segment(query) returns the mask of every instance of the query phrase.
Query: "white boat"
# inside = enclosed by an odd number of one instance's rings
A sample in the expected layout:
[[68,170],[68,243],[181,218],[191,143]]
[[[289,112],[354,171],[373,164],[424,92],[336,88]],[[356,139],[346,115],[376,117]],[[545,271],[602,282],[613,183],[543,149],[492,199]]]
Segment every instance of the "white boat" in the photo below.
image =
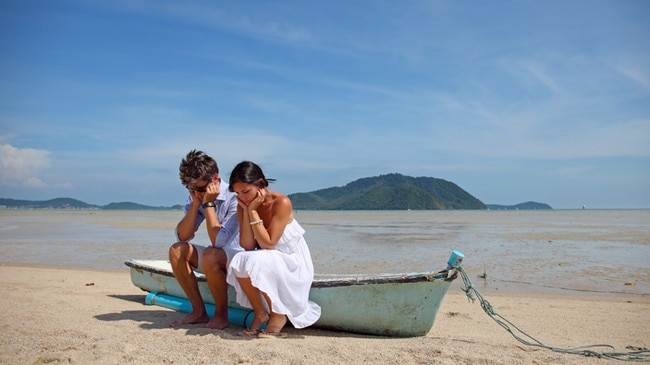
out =
[[[310,292],[310,299],[321,306],[321,317],[312,327],[366,334],[402,337],[424,336],[432,327],[441,303],[457,273],[456,269],[461,263],[464,255],[457,251],[453,251],[445,269],[437,272],[431,272],[358,276],[340,275],[322,275],[316,274]],[[145,304],[154,304],[185,312],[191,311],[191,306],[174,276],[169,261],[132,259],[124,262],[130,268],[131,278],[134,285],[149,293],[145,297]],[[229,286],[229,322],[246,328],[252,319],[252,310],[239,306],[235,301],[234,287]],[[214,301],[203,274],[195,273],[199,283],[199,290],[211,316],[214,311]]]

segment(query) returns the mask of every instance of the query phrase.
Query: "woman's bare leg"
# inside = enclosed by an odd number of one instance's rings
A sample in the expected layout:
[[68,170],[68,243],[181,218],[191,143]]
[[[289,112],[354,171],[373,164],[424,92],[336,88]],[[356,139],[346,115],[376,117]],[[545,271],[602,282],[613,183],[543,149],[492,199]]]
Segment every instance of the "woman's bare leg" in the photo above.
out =
[[[265,332],[269,334],[277,334],[281,332],[287,321],[286,315],[278,313],[276,313],[271,310],[270,316],[266,327]],[[268,305],[268,308],[272,308],[272,304],[271,300],[266,293],[262,293]]]
[[248,331],[248,328],[243,334],[250,336],[256,335],[262,325],[268,321],[270,317],[265,308],[261,294],[257,288],[253,286],[249,277],[236,277],[242,289],[252,305],[254,313],[254,317]]

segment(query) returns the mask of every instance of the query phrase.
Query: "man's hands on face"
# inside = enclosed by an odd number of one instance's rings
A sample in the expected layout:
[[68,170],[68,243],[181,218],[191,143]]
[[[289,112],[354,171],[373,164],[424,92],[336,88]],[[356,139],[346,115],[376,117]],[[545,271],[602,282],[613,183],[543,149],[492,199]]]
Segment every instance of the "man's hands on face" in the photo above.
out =
[[220,183],[219,179],[215,179],[217,180],[213,180],[208,184],[207,189],[205,193],[198,193],[202,195],[202,202],[211,202],[215,200],[216,198],[220,193]]
[[198,192],[194,190],[190,190],[190,193],[192,197],[193,201],[200,204],[203,200],[203,196],[205,193]]

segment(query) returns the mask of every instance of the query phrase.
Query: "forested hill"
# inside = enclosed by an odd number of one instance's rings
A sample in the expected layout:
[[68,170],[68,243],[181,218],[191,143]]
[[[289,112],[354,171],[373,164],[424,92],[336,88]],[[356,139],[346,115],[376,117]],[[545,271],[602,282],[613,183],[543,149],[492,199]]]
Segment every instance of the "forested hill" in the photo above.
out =
[[289,195],[294,209],[299,210],[439,210],[464,209],[486,209],[486,205],[470,194],[453,183],[442,179],[427,177],[410,177],[396,173],[360,179],[341,187],[333,187],[305,193],[297,193]]
[[183,209],[183,206],[179,205],[168,207],[155,207],[129,202],[110,203],[110,204],[103,206],[89,204],[79,200],[71,198],[58,198],[42,201],[20,200],[14,199],[0,198],[0,208],[7,209],[72,209],[95,210],[99,209],[108,210],[162,210]]
[[28,209],[100,209],[101,207],[93,204],[89,204],[72,198],[58,198],[42,201],[22,200],[14,199],[0,198],[0,206],[5,208]]
[[527,202],[521,203],[514,205],[507,205],[489,204],[487,205],[488,209],[493,210],[547,210],[554,209],[549,205],[544,203],[540,203],[531,201]]

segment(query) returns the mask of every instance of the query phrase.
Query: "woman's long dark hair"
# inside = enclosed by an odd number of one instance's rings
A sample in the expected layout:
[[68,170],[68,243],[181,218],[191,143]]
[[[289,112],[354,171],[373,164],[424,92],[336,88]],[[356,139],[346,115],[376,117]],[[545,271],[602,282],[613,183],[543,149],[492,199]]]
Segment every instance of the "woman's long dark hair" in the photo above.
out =
[[253,184],[261,188],[268,187],[270,181],[276,181],[273,179],[267,179],[259,166],[253,162],[249,161],[242,161],[234,167],[230,175],[229,182],[229,189],[232,193],[234,184],[239,182],[244,183]]

